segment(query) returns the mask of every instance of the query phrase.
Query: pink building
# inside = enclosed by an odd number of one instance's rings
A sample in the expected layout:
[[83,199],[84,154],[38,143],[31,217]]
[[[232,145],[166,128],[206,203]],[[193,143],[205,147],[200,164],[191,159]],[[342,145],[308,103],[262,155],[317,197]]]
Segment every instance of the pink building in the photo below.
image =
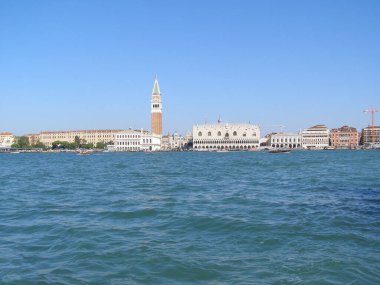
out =
[[356,128],[351,127],[347,126],[343,126],[340,128],[332,129],[330,134],[331,136],[331,146],[337,148],[355,148],[358,146],[359,138],[358,132]]

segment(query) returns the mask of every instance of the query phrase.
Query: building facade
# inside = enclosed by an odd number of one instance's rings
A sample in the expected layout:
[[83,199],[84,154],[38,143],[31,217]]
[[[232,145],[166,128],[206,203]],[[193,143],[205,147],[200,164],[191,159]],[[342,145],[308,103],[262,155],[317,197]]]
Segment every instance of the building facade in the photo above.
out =
[[270,146],[273,148],[277,148],[282,149],[282,148],[286,149],[290,148],[294,149],[301,148],[302,146],[302,139],[301,134],[289,133],[275,133],[277,134],[272,134],[270,140]]
[[40,142],[40,134],[27,134],[26,137],[28,137],[29,143],[30,145],[34,145],[39,142]]
[[219,122],[216,124],[211,124],[197,125],[193,126],[193,149],[198,151],[229,150],[247,150],[259,147],[260,131],[259,127],[257,125],[249,124],[230,124]]
[[95,145],[99,142],[107,143],[112,141],[113,142],[115,138],[115,135],[124,130],[79,130],[75,131],[45,131],[40,133],[39,138],[40,142],[44,143],[47,147],[52,147],[52,143],[56,141],[65,141],[71,143],[75,142],[75,137],[79,137],[82,141],[83,140],[87,143],[91,143]]
[[161,135],[162,137],[162,102],[160,90],[157,77],[156,76],[152,93],[151,102],[151,130],[152,134]]
[[15,137],[12,133],[8,132],[4,132],[0,133],[0,148],[10,148],[15,141]]
[[328,148],[330,144],[330,132],[328,128],[324,125],[317,125],[302,131],[301,135],[302,137],[302,147],[305,149],[321,149]]
[[176,132],[173,135],[169,134],[162,137],[162,149],[165,150],[178,150],[186,148],[187,144],[188,144],[189,140],[188,138],[181,135]]
[[356,148],[358,145],[359,141],[359,137],[357,129],[352,127],[347,126],[343,126],[340,128],[336,128],[331,130],[330,135],[331,146],[335,148]]
[[370,145],[372,144],[372,132],[373,134],[374,136],[374,144],[380,144],[380,126],[374,126],[373,131],[373,132],[372,131],[372,126],[368,126],[362,130],[361,138],[363,146],[364,145]]
[[152,134],[146,131],[142,130],[127,130],[129,131],[124,131],[116,134],[115,136],[114,145],[109,146],[108,149],[112,151],[126,152],[149,151],[157,151],[161,149],[161,135]]

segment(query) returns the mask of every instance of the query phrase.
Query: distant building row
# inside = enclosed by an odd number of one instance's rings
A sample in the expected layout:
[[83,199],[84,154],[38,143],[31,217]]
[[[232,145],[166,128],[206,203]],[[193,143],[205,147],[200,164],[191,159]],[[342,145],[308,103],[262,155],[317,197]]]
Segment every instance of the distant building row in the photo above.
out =
[[[345,126],[329,130],[325,125],[317,125],[302,131],[298,134],[290,133],[281,133],[271,134],[268,139],[267,145],[276,148],[296,148],[311,149],[338,148],[356,148],[360,145],[369,145],[372,141],[372,128],[370,127],[364,128],[360,134],[356,128]],[[380,126],[376,126],[374,130],[375,143],[380,144]]]
[[[257,125],[249,124],[230,124],[219,122],[216,124],[211,124],[197,125],[193,126],[193,132],[184,137],[177,133],[162,136],[143,130],[88,130],[66,131],[45,131],[38,134],[32,134],[26,135],[31,145],[41,142],[48,147],[52,147],[54,141],[64,141],[74,143],[76,136],[87,143],[91,143],[95,146],[99,142],[110,144],[113,151],[147,151],[184,149],[192,148],[196,150],[246,150],[259,147],[260,145],[264,145],[276,148],[309,149],[340,148],[355,148],[361,145],[369,145],[372,141],[372,127],[365,127],[360,134],[356,128],[345,126],[329,130],[325,125],[317,125],[310,128],[306,129],[299,133],[275,133],[267,135],[265,139],[260,139],[260,130]],[[0,133],[0,148],[10,148],[16,141],[15,136],[9,132]],[[380,144],[380,126],[374,126],[374,133],[375,144]]]
[[[29,139],[29,145],[34,145],[39,142],[40,142],[50,148],[53,146],[53,143],[58,141],[71,143],[75,142],[76,137],[80,139],[83,142],[93,144],[95,147],[98,142],[109,144],[112,151],[147,151],[168,150],[181,149],[186,147],[191,140],[191,136],[183,137],[177,133],[170,135],[161,136],[144,130],[77,130],[75,131],[45,131],[38,134],[29,134],[25,136]],[[16,138],[11,132],[0,133],[0,148],[9,148],[16,142]]]

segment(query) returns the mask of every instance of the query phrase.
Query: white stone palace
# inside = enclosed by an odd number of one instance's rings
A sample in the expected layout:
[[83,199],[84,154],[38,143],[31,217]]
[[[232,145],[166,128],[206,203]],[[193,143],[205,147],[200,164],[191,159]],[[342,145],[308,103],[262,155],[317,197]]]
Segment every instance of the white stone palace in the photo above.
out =
[[140,130],[129,130],[127,131],[120,132],[115,135],[114,145],[108,147],[109,150],[114,151],[128,152],[143,151],[155,151],[160,150],[161,146],[161,136],[156,134],[149,133],[148,131]]
[[301,148],[302,144],[301,134],[289,133],[275,133],[277,134],[272,134],[270,138],[270,146],[273,148],[291,148],[295,149],[297,148]]
[[302,147],[305,149],[323,149],[329,147],[330,141],[330,132],[328,128],[324,125],[317,125],[304,130],[303,130],[301,134],[302,138]]
[[198,151],[227,150],[246,150],[259,147],[260,131],[259,127],[257,125],[249,124],[235,124],[223,123],[219,120],[217,124],[206,124],[193,126],[193,149]]

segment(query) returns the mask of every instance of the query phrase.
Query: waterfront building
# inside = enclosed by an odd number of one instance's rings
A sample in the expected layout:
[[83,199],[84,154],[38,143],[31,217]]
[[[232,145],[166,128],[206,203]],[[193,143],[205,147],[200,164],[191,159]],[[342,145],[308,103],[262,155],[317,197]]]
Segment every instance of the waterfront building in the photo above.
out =
[[271,135],[273,135],[273,132],[272,134],[268,134],[263,137],[259,139],[259,145],[262,147],[270,146],[270,143]]
[[185,136],[185,148],[190,149],[188,148],[193,148],[193,137],[192,132],[188,132]]
[[188,143],[188,139],[185,137],[184,137],[176,132],[173,135],[169,134],[162,137],[162,149],[165,150],[175,150],[184,149]]
[[47,147],[52,147],[52,143],[56,141],[65,141],[71,143],[75,142],[75,137],[79,137],[79,139],[87,143],[91,143],[95,145],[99,142],[107,143],[112,141],[113,142],[115,138],[115,135],[124,130],[78,130],[74,131],[45,131],[40,133],[39,138],[40,142],[44,143]]
[[168,134],[167,135],[163,135],[161,141],[161,146],[162,150],[169,150],[169,146],[170,136],[172,135]]
[[[368,145],[372,144],[372,126],[368,126],[362,130],[361,140],[363,145]],[[380,126],[374,126],[374,143],[376,144],[380,144]]]
[[356,148],[358,145],[359,141],[359,137],[357,129],[352,127],[347,126],[343,126],[340,128],[336,128],[332,129],[330,134],[331,138],[331,146],[335,148]]
[[302,141],[301,134],[291,133],[276,133],[271,135],[270,142],[270,146],[273,148],[277,148],[281,149],[284,148],[286,149],[291,148],[295,149],[297,148],[301,148],[302,144]]
[[246,150],[259,147],[260,131],[259,127],[257,125],[249,124],[230,124],[219,121],[217,124],[206,124],[193,126],[193,150],[216,150],[220,149],[229,150]]
[[8,132],[3,132],[1,133],[0,134],[0,148],[10,148],[11,146],[15,141],[15,137],[12,133]]
[[152,134],[161,135],[162,137],[162,102],[160,90],[157,77],[156,78],[154,82],[154,85],[152,93],[151,102],[151,130]]
[[30,145],[34,145],[39,142],[40,142],[40,134],[27,134],[26,137],[28,137],[29,143]]
[[329,147],[330,137],[330,133],[328,128],[324,125],[318,125],[311,127],[302,131],[301,133],[302,141],[302,147],[306,149],[322,149],[327,148]]
[[114,144],[108,147],[109,150],[116,151],[125,152],[148,151],[157,151],[161,149],[161,136],[156,134],[152,134],[146,131],[142,130],[126,130],[128,131],[118,132],[115,136]]

